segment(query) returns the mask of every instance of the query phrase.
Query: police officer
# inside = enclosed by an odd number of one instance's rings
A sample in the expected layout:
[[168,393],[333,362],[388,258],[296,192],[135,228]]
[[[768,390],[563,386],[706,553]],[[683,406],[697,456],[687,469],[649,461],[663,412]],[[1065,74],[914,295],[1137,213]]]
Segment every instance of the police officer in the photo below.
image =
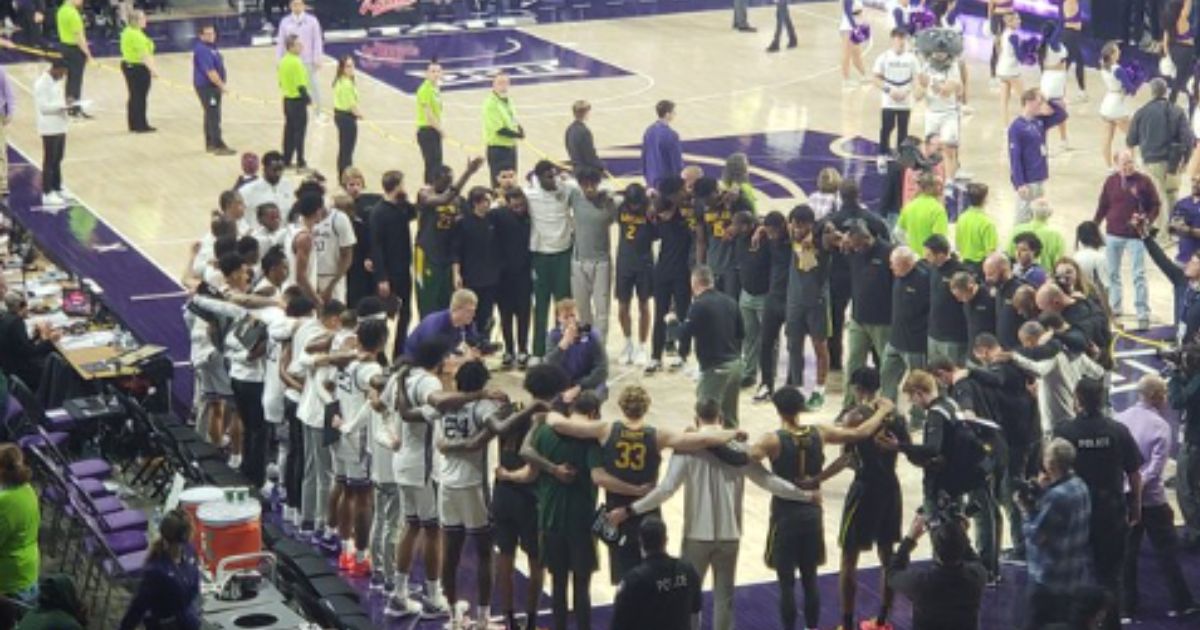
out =
[[699,577],[694,568],[687,562],[670,556],[666,553],[667,534],[665,524],[659,518],[647,518],[642,522],[639,533],[643,554],[643,561],[625,575],[618,588],[611,627],[632,630],[690,630],[699,626],[699,616],[701,608],[701,587]]

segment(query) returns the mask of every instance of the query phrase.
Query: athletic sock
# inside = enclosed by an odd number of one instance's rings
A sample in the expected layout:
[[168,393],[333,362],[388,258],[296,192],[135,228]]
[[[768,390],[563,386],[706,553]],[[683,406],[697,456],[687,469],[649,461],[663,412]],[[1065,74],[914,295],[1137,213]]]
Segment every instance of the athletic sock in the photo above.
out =
[[396,588],[395,593],[405,599],[409,599],[408,575],[407,573],[396,571],[394,580]]
[[477,618],[476,616],[477,627],[482,628],[487,628],[490,617],[490,605],[481,605],[477,607]]
[[436,601],[442,597],[439,580],[426,580],[426,589],[427,595],[431,601]]

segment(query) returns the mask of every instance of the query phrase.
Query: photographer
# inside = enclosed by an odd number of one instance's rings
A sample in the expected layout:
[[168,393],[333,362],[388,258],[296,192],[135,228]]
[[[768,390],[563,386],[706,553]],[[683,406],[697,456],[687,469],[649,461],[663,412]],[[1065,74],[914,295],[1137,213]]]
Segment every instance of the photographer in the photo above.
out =
[[[962,522],[962,516],[952,509],[949,514],[942,514],[929,523],[921,513],[914,518],[908,534],[902,541],[887,571],[887,580],[895,591],[907,597],[912,602],[912,629],[917,630],[935,630],[939,629],[972,630],[979,628],[979,610],[986,579],[986,571],[969,543]],[[933,564],[916,567],[909,566],[911,552],[927,528],[931,530],[934,559]]]
[[[1168,401],[1172,409],[1181,410],[1181,420],[1184,425],[1184,438],[1177,455],[1177,471],[1176,484],[1178,503],[1184,518],[1184,528],[1182,534],[1183,546],[1189,548],[1200,548],[1200,345],[1190,344],[1175,354],[1161,357],[1175,364],[1168,381]],[[1197,264],[1194,258],[1190,264]]]
[[589,324],[580,322],[576,302],[569,298],[558,301],[555,308],[557,324],[547,335],[547,351],[544,362],[561,368],[569,375],[570,387],[562,393],[562,400],[569,404],[583,391],[593,391],[603,402],[607,397],[608,358],[599,334]]
[[1089,542],[1091,503],[1087,485],[1072,473],[1076,452],[1074,446],[1065,439],[1055,438],[1045,446],[1042,461],[1043,473],[1036,482],[1019,484],[1015,499],[1024,517],[1023,531],[1028,555],[1028,596],[1026,630],[1037,630],[1050,623],[1066,621],[1067,605],[1076,589],[1090,581],[1091,556]]

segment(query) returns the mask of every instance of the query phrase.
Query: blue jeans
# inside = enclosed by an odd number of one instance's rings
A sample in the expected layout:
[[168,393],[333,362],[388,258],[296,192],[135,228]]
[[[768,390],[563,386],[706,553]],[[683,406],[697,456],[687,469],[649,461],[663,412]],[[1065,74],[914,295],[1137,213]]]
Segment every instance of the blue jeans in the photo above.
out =
[[1109,271],[1109,288],[1110,306],[1114,313],[1120,312],[1122,301],[1122,284],[1121,277],[1123,256],[1126,249],[1130,250],[1132,261],[1132,271],[1135,296],[1135,306],[1138,319],[1149,319],[1148,290],[1145,274],[1145,245],[1140,239],[1106,235],[1106,260]]

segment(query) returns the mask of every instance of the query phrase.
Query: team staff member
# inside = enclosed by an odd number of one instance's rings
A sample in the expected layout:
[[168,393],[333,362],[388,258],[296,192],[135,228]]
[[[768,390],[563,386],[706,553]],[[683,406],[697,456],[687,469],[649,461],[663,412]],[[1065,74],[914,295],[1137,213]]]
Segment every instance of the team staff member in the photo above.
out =
[[1013,303],[1017,290],[1026,284],[1014,276],[1008,257],[999,252],[994,252],[984,259],[982,270],[985,281],[993,290],[995,298],[996,327],[996,335],[1004,349],[1011,350],[1020,345],[1018,330],[1027,321]]
[[68,71],[64,60],[55,59],[48,70],[39,77],[34,84],[34,99],[37,115],[37,130],[42,139],[43,151],[42,178],[42,204],[48,206],[59,206],[64,204],[61,165],[64,158],[68,123],[68,104],[63,87],[63,80]]
[[996,301],[993,295],[985,288],[980,286],[975,275],[968,271],[957,271],[950,279],[949,288],[955,299],[959,301],[962,305],[969,344],[974,344],[978,335],[982,333],[995,334],[997,317],[996,312]]
[[311,103],[309,75],[300,56],[303,46],[297,36],[291,34],[286,41],[287,52],[279,62],[277,71],[279,87],[283,98],[283,109],[285,120],[283,135],[283,155],[285,168],[292,168],[294,156],[299,169],[307,168],[304,153],[305,137],[308,119],[307,107]]
[[[865,365],[868,351],[873,352],[880,362],[885,355],[892,321],[892,301],[881,296],[889,296],[893,293],[894,274],[889,264],[893,247],[891,243],[875,237],[864,222],[856,219],[849,222],[846,232],[846,241],[842,244],[849,249],[849,263],[852,304],[851,316],[847,331],[848,336],[845,374],[852,375]],[[854,402],[854,390],[847,388],[843,405],[848,406]]]
[[469,160],[463,173],[455,182],[451,167],[442,166],[431,184],[424,187],[419,191],[416,203],[418,222],[414,261],[417,286],[416,290],[418,311],[421,318],[447,307],[453,287],[451,246],[455,227],[460,217],[462,201],[460,193],[467,182],[482,165],[483,160],[477,157]]
[[498,240],[494,215],[490,213],[491,199],[491,190],[482,186],[474,186],[468,194],[467,210],[462,213],[452,232],[450,252],[452,261],[453,285],[455,289],[469,288],[479,299],[474,321],[475,328],[486,337],[490,338],[502,264],[500,244]]
[[222,138],[221,127],[221,99],[227,88],[226,79],[227,75],[223,59],[216,45],[216,27],[210,23],[201,26],[196,44],[193,49],[193,83],[204,110],[204,130],[206,151],[218,155],[233,155],[237,152],[226,145]]
[[[680,202],[682,196],[683,180],[677,177],[668,177],[661,180],[658,185],[659,199],[651,216],[654,238],[661,240],[659,255],[654,268],[653,278],[655,319],[652,342],[652,357],[646,368],[646,373],[656,373],[662,366],[662,356],[667,340],[668,313],[673,310],[677,319],[686,316],[691,300],[689,281],[689,259],[695,233],[694,227],[689,225]],[[678,355],[670,366],[674,368],[682,367],[690,353],[691,337],[685,336],[679,339]]]
[[357,144],[358,121],[362,116],[359,106],[359,93],[356,85],[354,61],[352,55],[346,55],[339,59],[333,86],[334,121],[338,132],[338,144],[337,170],[339,179],[353,162],[353,155]]
[[756,376],[759,370],[763,316],[770,283],[770,252],[767,242],[755,243],[753,235],[756,230],[755,220],[749,211],[735,213],[732,227],[735,251],[734,262],[737,269],[740,292],[737,299],[745,334],[741,349],[742,369],[741,387],[752,387],[756,382]]
[[316,17],[306,12],[304,0],[291,0],[290,5],[291,10],[290,14],[281,19],[277,32],[277,56],[282,60],[290,50],[289,39],[294,36],[300,43],[301,47],[299,54],[305,71],[310,98],[318,112],[322,104],[316,78],[316,73],[320,66],[323,58],[323,41],[321,25]]
[[518,171],[517,140],[524,138],[524,130],[516,119],[515,111],[508,94],[510,79],[506,73],[502,72],[494,77],[492,90],[485,99],[483,106],[483,133],[492,186],[497,185],[499,172],[507,170]]
[[701,580],[694,567],[686,561],[669,556],[666,551],[667,535],[665,523],[657,517],[642,521],[639,534],[644,559],[642,563],[627,573],[619,586],[614,604],[612,628],[646,627],[661,630],[688,630],[699,627],[702,602],[701,593]]
[[883,396],[894,401],[906,372],[924,368],[927,359],[928,328],[930,304],[930,271],[907,246],[900,246],[893,250],[889,259],[894,278],[891,295],[891,328],[881,364],[881,380]]
[[394,304],[398,310],[394,349],[396,355],[401,354],[407,334],[411,315],[412,274],[411,267],[413,256],[410,223],[416,216],[416,210],[406,197],[403,185],[403,173],[394,170],[385,172],[382,178],[383,199],[370,212],[371,251],[370,255],[378,297]]
[[955,274],[966,269],[956,256],[951,253],[949,243],[944,235],[932,235],[924,242],[925,258],[930,267],[930,302],[928,324],[928,339],[927,356],[931,359],[941,357],[951,359],[957,365],[964,365],[969,343],[966,316],[961,304],[955,297],[949,284]]
[[500,326],[506,352],[502,358],[502,367],[509,368],[515,363],[523,370],[529,363],[529,337],[532,300],[532,254],[530,250],[531,226],[528,202],[521,188],[512,188],[503,191],[503,205],[495,210],[496,234],[500,244],[502,265],[497,302],[500,315]]
[[122,58],[121,68],[129,91],[129,99],[127,103],[127,122],[129,131],[137,133],[153,132],[157,130],[150,126],[147,120],[147,99],[151,86],[151,78],[157,75],[154,59],[155,44],[144,32],[147,24],[145,13],[136,9],[131,15],[129,24],[123,29],[120,39],[120,46]]
[[83,112],[79,105],[81,97],[84,69],[92,56],[86,36],[84,21],[80,11],[84,0],[66,0],[60,7],[56,15],[57,31],[63,60],[66,64],[67,74],[66,95],[69,108],[68,112],[71,116],[87,118],[92,117]]
[[443,72],[440,64],[435,60],[429,63],[425,71],[425,78],[416,93],[417,115],[417,140],[424,163],[424,183],[428,184],[432,182],[437,171],[443,164],[442,142],[443,132],[441,125],[442,121],[442,103],[440,87]]
[[604,191],[599,188],[603,173],[589,167],[576,167],[576,179],[582,194],[572,206],[575,226],[575,238],[571,263],[571,290],[582,321],[591,325],[598,334],[602,344],[606,342],[609,329],[609,310],[612,288],[611,227],[616,218],[617,210],[615,201]]

